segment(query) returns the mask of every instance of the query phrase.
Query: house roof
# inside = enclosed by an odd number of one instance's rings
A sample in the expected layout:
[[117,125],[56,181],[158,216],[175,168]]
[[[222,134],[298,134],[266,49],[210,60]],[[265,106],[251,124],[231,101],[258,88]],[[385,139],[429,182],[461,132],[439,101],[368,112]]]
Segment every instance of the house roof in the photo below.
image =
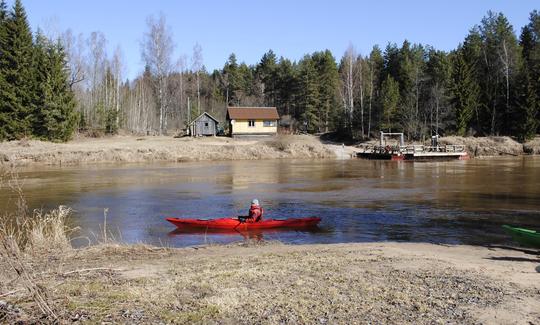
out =
[[194,123],[198,120],[203,116],[206,115],[210,118],[212,119],[217,123],[219,123],[219,121],[208,113],[207,112],[203,112],[203,113],[193,120],[190,124],[190,125]]
[[254,119],[277,120],[280,118],[276,108],[274,107],[228,107],[228,111],[227,114],[230,119],[239,120]]

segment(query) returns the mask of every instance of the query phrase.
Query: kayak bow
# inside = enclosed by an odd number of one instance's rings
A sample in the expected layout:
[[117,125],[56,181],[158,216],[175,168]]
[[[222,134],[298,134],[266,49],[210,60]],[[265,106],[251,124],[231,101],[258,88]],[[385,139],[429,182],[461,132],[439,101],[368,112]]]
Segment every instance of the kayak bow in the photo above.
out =
[[507,225],[503,225],[503,227],[507,233],[511,235],[514,240],[524,246],[540,248],[540,233],[536,231],[523,228],[512,227]]
[[242,222],[235,218],[203,219],[166,218],[166,220],[170,222],[179,228],[197,228],[220,229],[235,229],[239,230],[256,229],[285,228],[291,228],[312,227],[317,225],[321,220],[321,218],[315,217],[308,217],[306,218],[271,219],[267,219],[257,222]]

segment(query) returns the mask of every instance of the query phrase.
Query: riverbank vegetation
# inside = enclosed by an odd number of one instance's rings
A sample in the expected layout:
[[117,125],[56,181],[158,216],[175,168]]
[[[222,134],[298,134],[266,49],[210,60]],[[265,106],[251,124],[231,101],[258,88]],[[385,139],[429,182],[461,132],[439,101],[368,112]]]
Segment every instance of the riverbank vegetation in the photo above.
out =
[[39,165],[75,165],[92,163],[126,163],[149,162],[179,162],[202,161],[235,160],[280,159],[292,159],[333,158],[345,156],[350,157],[354,148],[322,143],[318,137],[306,135],[295,135],[264,139],[241,140],[222,137],[202,138],[195,139],[190,137],[180,138],[161,136],[148,136],[144,137],[128,136],[120,136],[97,138],[83,138],[74,140],[67,143],[56,143],[34,140],[23,140],[0,143],[0,165],[14,166]]
[[539,262],[533,255],[513,250],[465,246],[440,246],[431,244],[384,243],[287,246],[277,243],[254,242],[217,246],[209,246],[179,249],[109,243],[79,249],[59,248],[40,254],[33,250],[17,251],[6,245],[0,246],[0,322],[59,322],[200,323],[272,324],[293,323],[348,323],[358,321],[385,324],[403,323],[430,324],[435,322],[452,323],[534,322],[540,315],[539,288],[534,269]]
[[364,139],[377,134],[379,130],[404,132],[410,140],[424,140],[433,135],[511,136],[523,142],[540,131],[540,12],[531,11],[529,23],[517,31],[503,14],[489,11],[453,51],[445,52],[425,44],[412,44],[406,40],[400,45],[374,46],[370,53],[358,53],[352,43],[341,57],[327,50],[307,54],[297,61],[282,57],[270,50],[255,64],[240,63],[235,54],[231,54],[221,70],[205,71],[202,45],[195,44],[190,60],[186,55],[174,59],[173,31],[168,27],[165,16],[147,18],[147,29],[142,39],[141,56],[147,68],[132,81],[124,77],[121,49],[117,48],[112,55],[106,51],[107,40],[104,34],[97,31],[85,36],[69,30],[61,34],[58,39],[48,40],[41,31],[31,33],[21,1],[16,0],[13,10],[7,10],[6,1],[2,0],[0,7],[0,49],[4,54],[0,60],[0,82],[3,90],[0,94],[0,139],[17,139],[28,137],[65,141],[75,130],[96,136],[121,130],[146,135],[179,133],[198,114],[207,111],[224,123],[227,106],[276,106],[280,112],[282,131],[315,133],[336,131],[354,139]]

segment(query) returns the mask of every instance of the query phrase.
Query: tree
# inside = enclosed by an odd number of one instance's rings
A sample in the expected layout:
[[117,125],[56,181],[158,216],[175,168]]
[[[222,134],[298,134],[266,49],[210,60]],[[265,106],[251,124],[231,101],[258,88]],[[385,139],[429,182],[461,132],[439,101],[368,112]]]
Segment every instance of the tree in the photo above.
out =
[[[428,51],[428,60],[426,66],[427,82],[430,89],[429,101],[430,103],[430,129],[433,133],[433,126],[435,135],[440,134],[442,118],[447,117],[449,112],[448,107],[448,89],[451,71],[450,61],[447,54],[445,52],[436,50],[432,48]],[[435,117],[435,126],[433,123],[433,117]],[[435,111],[435,116],[433,116],[433,111]]]
[[74,130],[76,121],[74,95],[70,87],[69,77],[69,73],[63,47],[60,41],[53,43],[49,41],[42,35],[38,33],[36,44],[36,69],[37,73],[39,94],[38,102],[37,119],[33,126],[35,135],[44,139],[66,141],[70,138]]
[[381,92],[381,98],[383,113],[383,122],[380,129],[387,129],[391,132],[396,120],[396,113],[400,96],[399,95],[399,86],[392,76],[388,75],[384,81],[382,85]]
[[[522,30],[520,37],[520,44],[522,48],[523,70],[527,71],[527,75],[523,75],[521,72],[519,85],[523,85],[523,80],[528,80],[527,90],[522,88],[519,90],[523,91],[522,95],[525,93],[534,92],[537,101],[540,97],[540,13],[535,9],[530,15],[530,21]],[[540,128],[540,113],[537,113],[536,125]],[[518,106],[522,107],[524,106],[520,105]]]
[[[357,54],[355,48],[350,44],[345,53],[341,61],[341,75],[343,88],[342,93],[342,98],[344,109],[347,114],[347,125],[349,130],[349,134],[352,135],[354,110],[355,108],[354,101],[357,85],[358,71],[356,61]],[[362,131],[362,137],[364,134],[363,129]]]
[[370,54],[368,61],[368,125],[367,134],[368,138],[371,134],[372,120],[372,115],[373,105],[377,103],[378,93],[379,88],[380,90],[380,75],[383,68],[384,63],[381,51],[378,46],[374,46]]
[[[35,93],[35,75],[33,69],[33,41],[25,10],[20,0],[16,0],[12,12],[2,21],[4,37],[1,45],[2,53],[0,60],[0,71],[2,86],[0,97],[0,108],[2,124],[0,126],[0,138],[14,139],[32,135],[32,125],[35,120],[35,107],[34,103]],[[5,18],[5,8],[2,14]]]
[[317,73],[313,59],[308,54],[299,62],[300,74],[300,80],[301,90],[300,108],[301,112],[300,116],[300,120],[303,125],[302,129],[307,132],[313,133],[319,131],[320,123],[318,112],[319,102],[319,91]]
[[203,60],[202,53],[202,47],[197,43],[196,43],[193,49],[192,66],[192,70],[196,75],[197,98],[197,114],[199,115],[201,114],[200,95],[200,74],[202,67]]
[[172,33],[170,29],[166,24],[166,19],[161,13],[156,21],[151,15],[147,19],[147,26],[148,30],[144,35],[141,52],[142,57],[155,79],[155,87],[157,94],[157,105],[159,109],[159,131],[160,135],[164,133],[167,110],[168,105],[167,86],[168,77],[171,70],[171,58],[174,47],[172,39]]
[[452,101],[455,111],[456,130],[458,135],[465,136],[468,129],[476,107],[479,105],[478,99],[479,93],[479,88],[477,84],[471,67],[464,57],[463,49],[458,49],[452,59],[451,89],[452,95]]
[[329,50],[325,50],[324,52],[315,52],[312,56],[312,61],[314,62],[316,71],[316,80],[318,96],[318,108],[317,106],[318,121],[317,132],[328,132],[331,125],[336,118],[334,109],[337,107],[337,98],[339,83],[339,74],[335,59]]
[[534,137],[539,123],[537,119],[537,115],[539,111],[539,103],[537,93],[537,89],[535,89],[534,84],[530,76],[531,72],[524,67],[520,72],[519,76],[516,83],[517,85],[515,100],[515,114],[514,119],[515,123],[515,127],[514,131],[520,141],[525,141]]
[[11,120],[10,108],[7,103],[10,93],[10,87],[6,82],[4,67],[7,63],[5,59],[4,54],[7,48],[7,21],[8,15],[7,6],[5,0],[1,0],[0,3],[0,140],[5,139],[10,137],[10,129],[7,127]]
[[262,93],[264,97],[264,101],[265,105],[272,106],[276,106],[276,99],[277,69],[277,60],[276,56],[272,50],[270,50],[264,54],[256,68],[256,73],[257,77],[262,84]]

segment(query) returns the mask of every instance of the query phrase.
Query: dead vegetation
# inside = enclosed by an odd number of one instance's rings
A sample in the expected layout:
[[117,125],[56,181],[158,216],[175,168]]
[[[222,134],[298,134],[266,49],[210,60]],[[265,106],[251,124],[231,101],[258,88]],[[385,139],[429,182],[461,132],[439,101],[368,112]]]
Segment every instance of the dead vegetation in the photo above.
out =
[[494,136],[490,137],[468,137],[448,136],[440,139],[440,144],[459,145],[464,145],[467,151],[472,157],[487,156],[498,156],[505,155],[516,156],[524,154],[524,146],[520,143],[514,140],[509,137],[503,136],[498,137]]
[[334,158],[335,154],[329,147],[321,143],[317,137],[309,136],[281,136],[270,140],[266,139],[257,140],[249,139],[244,140],[221,137],[199,138],[148,137],[116,136],[96,139],[82,138],[66,143],[55,143],[32,140],[4,142],[0,144],[0,164],[22,166],[35,164],[58,165],[72,165],[92,163],[141,162],[154,162],[158,161],[171,162],[226,160],[281,159],[288,158]]
[[537,137],[528,141],[523,145],[524,149],[524,152],[528,154],[532,154],[539,155],[540,153],[540,137],[537,136]]
[[[426,244],[398,244],[388,243],[291,246],[273,242],[245,242],[224,246],[211,246],[177,249],[138,245],[123,245],[112,241],[107,233],[105,213],[100,244],[74,250],[69,243],[70,228],[65,226],[70,210],[62,207],[47,213],[39,212],[28,213],[19,186],[20,197],[13,203],[18,205],[17,214],[2,217],[0,227],[0,323],[146,323],[317,324],[375,323],[379,324],[486,323],[516,321],[524,323],[537,321],[540,317],[540,289],[534,269],[536,258],[512,251],[463,246],[449,247]],[[2,180],[17,189],[12,171]]]

